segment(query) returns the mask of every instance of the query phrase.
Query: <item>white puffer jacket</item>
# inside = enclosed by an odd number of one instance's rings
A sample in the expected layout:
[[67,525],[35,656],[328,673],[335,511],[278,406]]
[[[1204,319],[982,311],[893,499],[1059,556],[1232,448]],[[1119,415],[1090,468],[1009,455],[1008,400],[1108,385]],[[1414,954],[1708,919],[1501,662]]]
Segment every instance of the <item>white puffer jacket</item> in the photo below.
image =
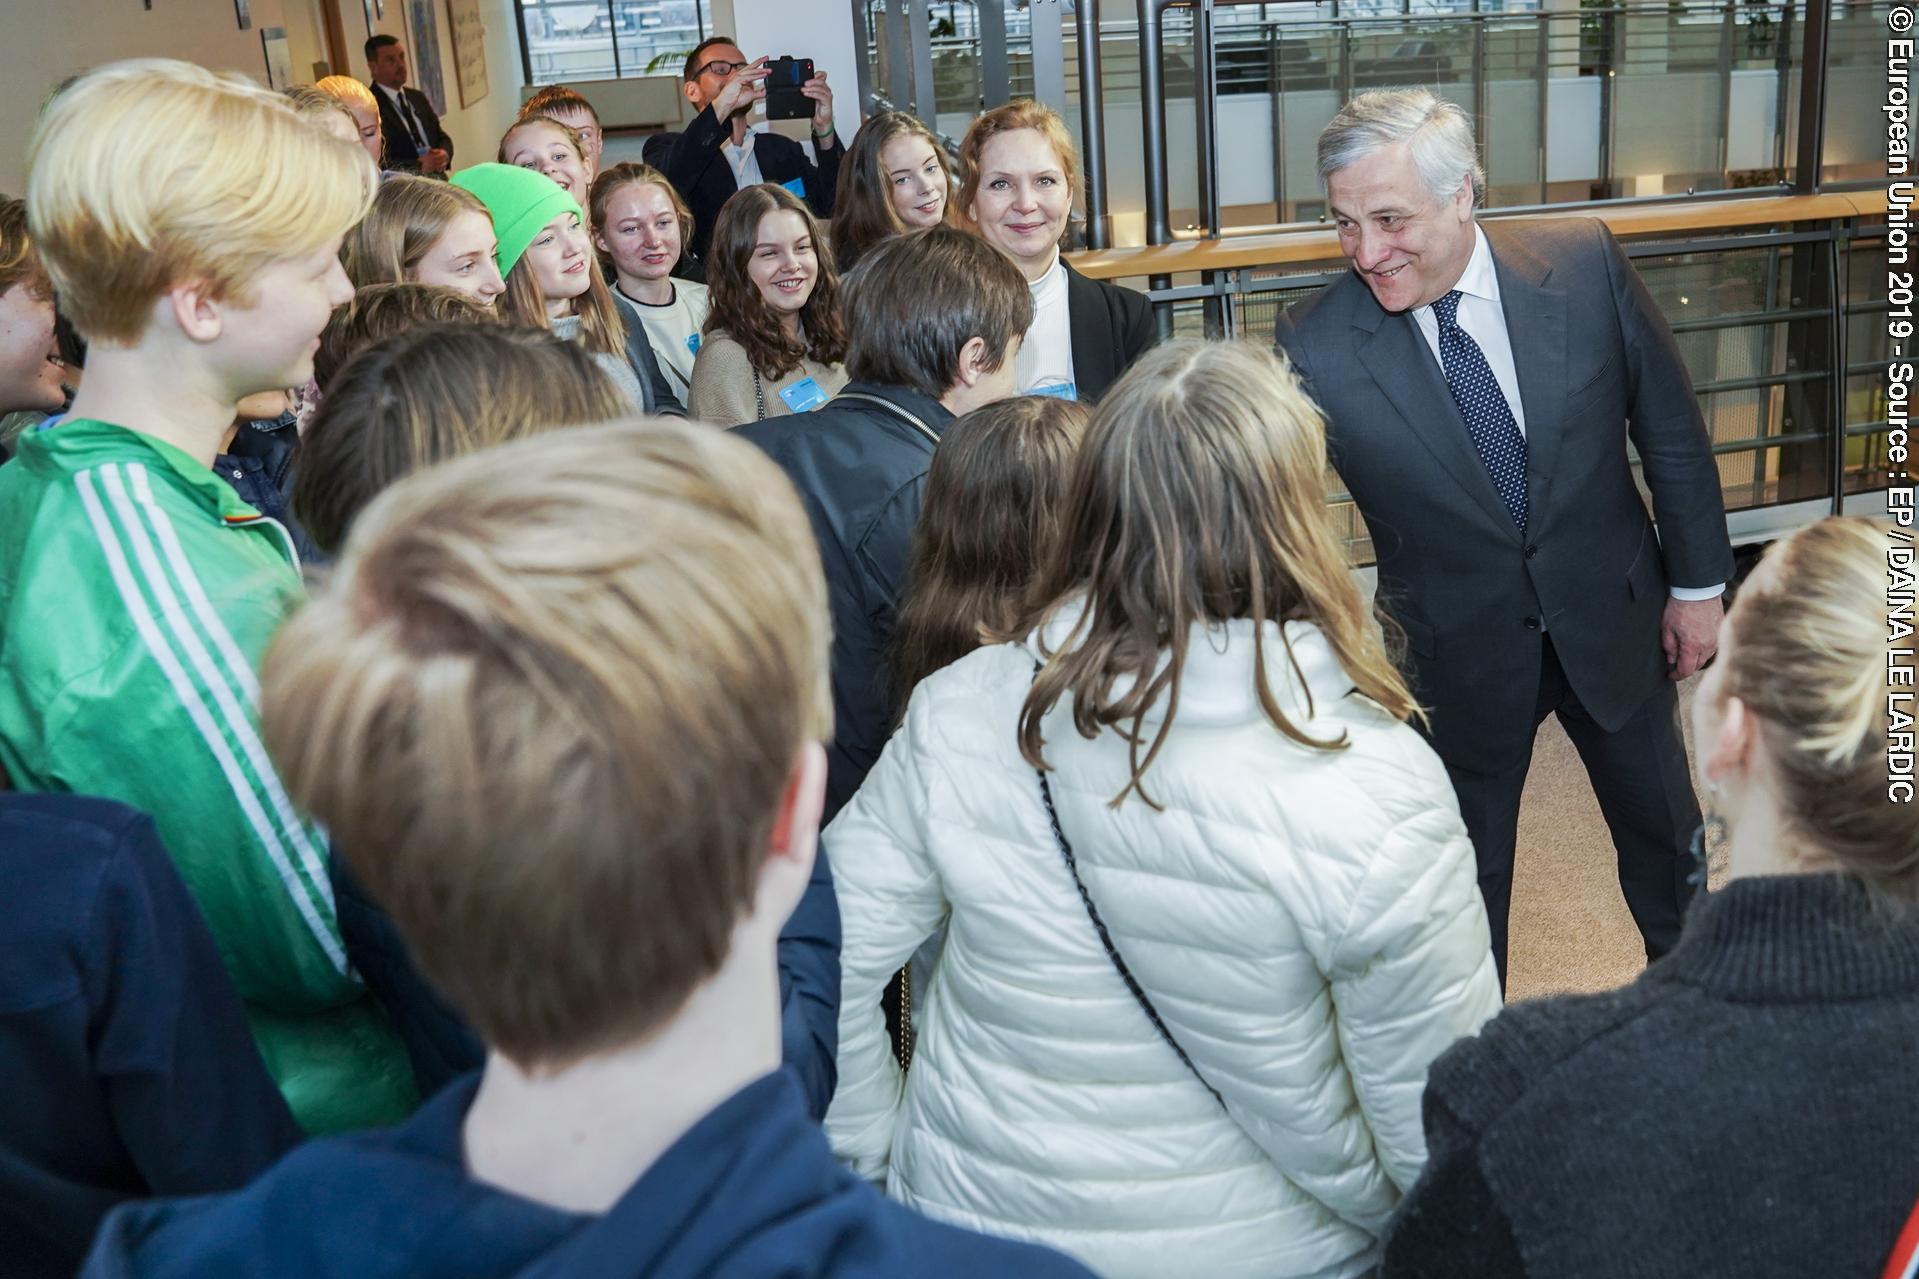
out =
[[[1419,1105],[1430,1062],[1496,1012],[1500,1001],[1472,853],[1446,773],[1419,735],[1358,695],[1317,627],[1287,624],[1304,686],[1289,671],[1276,623],[1267,623],[1267,677],[1286,716],[1317,739],[1347,736],[1348,749],[1324,753],[1289,741],[1263,716],[1254,689],[1251,621],[1194,635],[1172,732],[1144,780],[1157,812],[1134,796],[1110,809],[1129,777],[1128,748],[1116,733],[1081,739],[1064,700],[1046,720],[1045,753],[1061,822],[1113,941],[1172,1033],[1231,1111],[1229,1116],[1160,1038],[1115,971],[1076,894],[1015,731],[1035,660],[1029,644],[985,648],[925,680],[867,782],[826,833],[844,927],[838,1092],[825,1125],[837,1153],[909,1205],[950,1222],[1058,1246],[1112,1279],[1354,1276],[1373,1264],[1378,1233],[1426,1160]],[[917,1051],[905,1082],[890,1052],[878,1001],[887,980],[943,922],[947,937],[928,990],[916,993]]]

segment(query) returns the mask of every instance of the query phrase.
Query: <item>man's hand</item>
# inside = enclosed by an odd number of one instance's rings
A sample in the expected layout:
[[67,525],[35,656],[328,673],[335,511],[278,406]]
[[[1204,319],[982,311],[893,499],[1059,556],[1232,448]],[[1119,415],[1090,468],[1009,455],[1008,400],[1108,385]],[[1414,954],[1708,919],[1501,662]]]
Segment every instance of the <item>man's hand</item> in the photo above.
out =
[[711,103],[717,122],[726,123],[740,110],[748,110],[765,99],[766,91],[763,82],[768,73],[766,69],[767,58],[763,56],[733,72]]
[[811,126],[814,137],[822,140],[834,137],[833,114],[833,94],[827,83],[827,73],[819,70],[814,77],[803,84],[801,90],[802,94],[816,103]]
[[437,148],[431,148],[420,157],[421,172],[428,175],[441,173],[446,171],[450,162],[449,154],[445,149]]
[[1666,604],[1661,627],[1661,638],[1669,668],[1669,678],[1677,682],[1690,677],[1716,654],[1719,630],[1724,614],[1722,598],[1693,601],[1670,598]]

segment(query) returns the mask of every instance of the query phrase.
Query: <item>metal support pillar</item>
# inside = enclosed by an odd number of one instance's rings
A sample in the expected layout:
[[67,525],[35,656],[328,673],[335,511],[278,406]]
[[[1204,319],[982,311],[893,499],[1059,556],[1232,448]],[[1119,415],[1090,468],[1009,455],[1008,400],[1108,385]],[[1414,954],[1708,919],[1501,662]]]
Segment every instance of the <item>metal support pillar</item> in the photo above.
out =
[[1805,25],[1801,65],[1801,86],[1794,191],[1810,194],[1818,189],[1823,161],[1823,139],[1826,102],[1826,66],[1830,9],[1825,0],[1807,0],[1803,20]]
[[1058,0],[1031,0],[1029,12],[1031,27],[1032,61],[1035,99],[1063,115],[1065,109],[1064,48],[1060,5]]
[[[1142,121],[1142,160],[1144,165],[1148,244],[1159,245],[1171,241],[1168,185],[1163,74],[1164,41],[1161,18],[1164,0],[1138,0],[1140,74]],[[1153,304],[1160,336],[1169,337],[1173,329],[1170,303]],[[1149,286],[1155,290],[1171,286],[1170,276],[1149,276]]]
[[1078,0],[1076,11],[1077,55],[1088,246],[1095,249],[1111,247],[1111,231],[1109,210],[1099,27],[1098,0]]
[[1005,0],[978,0],[976,12],[979,26],[982,105],[989,110],[1006,103],[1011,97]]

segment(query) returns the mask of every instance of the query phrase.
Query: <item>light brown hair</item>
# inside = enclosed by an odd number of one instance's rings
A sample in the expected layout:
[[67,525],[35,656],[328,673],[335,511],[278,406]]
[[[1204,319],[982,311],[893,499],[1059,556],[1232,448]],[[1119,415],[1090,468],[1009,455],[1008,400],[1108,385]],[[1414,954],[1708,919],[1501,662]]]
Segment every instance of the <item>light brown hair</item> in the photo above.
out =
[[[826,366],[843,362],[848,350],[847,328],[841,311],[840,282],[817,221],[808,205],[785,189],[768,183],[742,188],[724,203],[716,221],[706,258],[710,306],[703,333],[725,333],[740,344],[760,377],[774,381],[798,367],[804,357]],[[747,272],[763,216],[778,211],[796,212],[803,220],[815,252],[817,273],[811,294],[799,314],[804,343],[790,339]]]
[[523,120],[535,116],[550,116],[552,111],[580,111],[590,116],[597,126],[601,123],[601,118],[591,102],[577,91],[565,85],[553,84],[542,87],[529,97],[520,110],[519,119]]
[[[1337,751],[1346,742],[1316,740],[1285,716],[1267,675],[1272,661],[1295,665],[1283,623],[1307,621],[1319,627],[1356,689],[1398,720],[1418,712],[1405,681],[1390,661],[1356,586],[1324,503],[1326,451],[1323,421],[1283,359],[1251,344],[1186,340],[1162,345],[1138,360],[1102,400],[1081,450],[1068,493],[1064,530],[1034,588],[1035,607],[1007,639],[1029,632],[1077,602],[1083,605],[1079,620],[1039,674],[1019,718],[1021,754],[1043,768],[1041,721],[1062,696],[1072,696],[1074,727],[1087,739],[1115,727],[1130,741],[1131,779],[1113,803],[1135,790],[1151,806],[1142,782],[1175,722],[1188,645],[1197,626],[1239,619],[1254,621],[1254,682],[1261,709],[1279,732],[1304,746]],[[1145,714],[1164,699],[1164,720],[1150,740],[1143,729]]]
[[1070,196],[1076,201],[1083,184],[1078,151],[1071,134],[1061,117],[1047,105],[1028,99],[1009,102],[978,117],[969,128],[960,145],[961,186],[957,199],[960,217],[970,221],[968,212],[977,197],[983,176],[982,157],[985,146],[996,135],[1022,129],[1038,130],[1055,151],[1066,177]]
[[1919,907],[1919,802],[1891,803],[1888,794],[1889,609],[1886,598],[1888,540],[1881,529],[1863,518],[1826,518],[1795,533],[1766,552],[1773,571],[1769,581],[1751,581],[1739,591],[1726,623],[1730,636],[1720,697],[1737,696],[1756,716],[1780,782],[1779,809],[1812,851],[1865,882],[1882,897]]
[[317,547],[331,554],[339,549],[357,516],[380,492],[408,474],[443,460],[558,427],[609,421],[631,411],[625,396],[585,349],[546,333],[503,325],[455,325],[413,329],[361,352],[338,373],[301,440],[301,462],[292,496],[293,511]]
[[884,170],[881,153],[890,142],[901,137],[918,137],[927,143],[940,160],[947,187],[943,223],[957,228],[960,224],[955,188],[940,142],[926,125],[905,111],[887,111],[876,114],[862,123],[842,160],[833,209],[832,238],[838,262],[861,256],[876,243],[909,230],[898,214],[891,197],[891,181]]
[[283,628],[263,664],[262,707],[266,742],[296,803],[323,821],[356,875],[391,913],[423,970],[494,1048],[527,1071],[552,1069],[640,1039],[667,1022],[724,962],[738,921],[752,908],[783,794],[799,751],[830,731],[828,612],[819,555],[798,498],[778,467],[750,443],[686,423],[625,422],[556,433],[436,467],[395,487],[368,511],[333,576]]
[[1032,604],[1029,597],[1041,566],[1059,539],[1068,477],[1092,413],[1085,404],[1051,397],[1026,396],[1007,399],[975,410],[946,428],[934,453],[913,538],[905,596],[895,634],[891,664],[900,712],[921,680],[1016,626]]
[[352,112],[342,100],[311,85],[294,85],[284,90],[283,94],[301,115],[311,119],[320,120],[332,115],[337,115],[345,119],[357,140],[359,125]]
[[851,378],[883,385],[911,387],[936,400],[946,395],[959,380],[962,347],[975,336],[984,339],[983,369],[999,369],[1013,340],[1023,336],[1033,321],[1031,290],[1011,260],[975,236],[950,228],[936,226],[893,237],[877,245],[849,277],[845,315],[850,336],[845,361]]
[[343,266],[356,287],[408,281],[459,213],[476,212],[491,220],[487,206],[470,192],[447,182],[410,174],[394,174],[383,180],[365,217],[346,236],[342,249]]
[[357,290],[352,300],[334,311],[322,333],[314,359],[314,377],[323,394],[352,357],[365,348],[425,325],[460,323],[489,324],[498,321],[492,310],[450,287],[408,283],[373,284]]
[[36,245],[59,294],[62,313],[89,340],[132,343],[145,333],[155,300],[182,281],[200,280],[212,299],[249,301],[260,273],[275,262],[304,256],[330,244],[364,216],[379,177],[365,150],[313,126],[285,99],[236,74],[162,58],[114,62],[84,75],[53,98],[41,115],[30,149],[27,204]]
[[[651,185],[659,187],[667,196],[675,212],[679,225],[683,258],[692,239],[694,218],[689,206],[668,178],[657,169],[647,164],[628,161],[610,167],[596,175],[589,192],[589,215],[592,228],[603,234],[611,198],[628,185]],[[612,257],[602,250],[599,254],[602,268],[612,271]]]
[[51,285],[33,248],[28,226],[25,202],[15,197],[0,196],[0,296],[18,285],[25,285],[36,298],[44,300],[51,296]]

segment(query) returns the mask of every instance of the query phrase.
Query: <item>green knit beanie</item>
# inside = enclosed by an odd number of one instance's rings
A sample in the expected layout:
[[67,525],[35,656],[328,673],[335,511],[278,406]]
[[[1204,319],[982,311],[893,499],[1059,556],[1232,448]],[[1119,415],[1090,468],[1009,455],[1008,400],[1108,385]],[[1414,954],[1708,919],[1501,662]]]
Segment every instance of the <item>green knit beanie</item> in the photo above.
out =
[[502,278],[509,274],[539,232],[555,218],[570,211],[585,223],[585,215],[575,200],[552,179],[531,169],[499,163],[484,163],[456,172],[450,182],[476,196],[489,210],[498,244],[496,260]]

